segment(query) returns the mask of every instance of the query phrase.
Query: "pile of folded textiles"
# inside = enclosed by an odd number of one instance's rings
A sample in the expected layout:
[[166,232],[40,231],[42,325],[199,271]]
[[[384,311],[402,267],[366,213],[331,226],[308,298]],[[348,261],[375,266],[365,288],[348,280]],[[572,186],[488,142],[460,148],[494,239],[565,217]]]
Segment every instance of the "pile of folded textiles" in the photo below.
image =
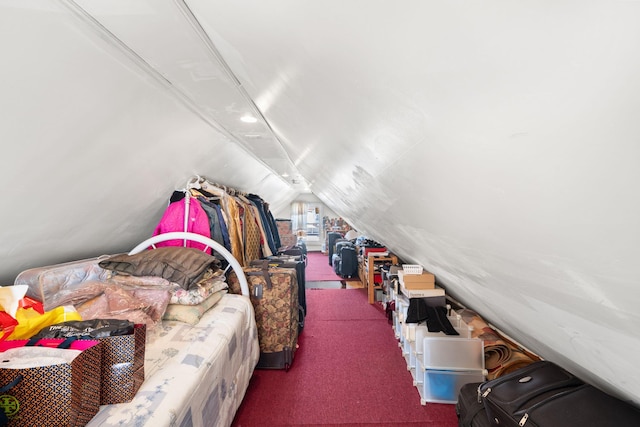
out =
[[146,324],[149,330],[161,320],[174,320],[193,324],[197,323],[203,314],[217,303],[228,290],[224,273],[220,268],[220,260],[198,249],[175,246],[152,249],[133,255],[124,254],[101,257],[52,266],[31,269],[23,272],[16,278],[15,285],[27,285],[27,296],[42,302],[44,309],[48,311],[61,306],[73,306],[83,320],[96,319],[126,319],[138,324]]

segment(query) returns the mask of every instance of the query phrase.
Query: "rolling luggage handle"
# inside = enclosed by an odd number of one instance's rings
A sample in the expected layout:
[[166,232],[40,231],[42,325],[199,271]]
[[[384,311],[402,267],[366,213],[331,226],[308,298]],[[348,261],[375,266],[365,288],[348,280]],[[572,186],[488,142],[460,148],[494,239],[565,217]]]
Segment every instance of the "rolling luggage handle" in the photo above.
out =
[[[262,270],[258,272],[246,272],[246,275],[251,276],[251,275],[258,276],[263,276],[268,290],[272,288],[272,284],[269,272],[269,265],[268,260],[261,260],[259,267]],[[257,298],[262,298],[263,292],[262,285],[254,286],[253,292],[253,296]],[[257,264],[256,260],[253,262]]]

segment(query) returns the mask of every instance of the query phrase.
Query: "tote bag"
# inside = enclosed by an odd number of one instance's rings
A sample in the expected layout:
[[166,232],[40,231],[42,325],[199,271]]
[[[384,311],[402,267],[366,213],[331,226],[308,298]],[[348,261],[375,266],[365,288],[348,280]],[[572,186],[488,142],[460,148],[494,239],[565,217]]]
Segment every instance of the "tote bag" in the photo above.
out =
[[[0,397],[0,410],[4,411],[9,426],[21,427],[34,426],[61,427],[85,426],[99,410],[100,398],[100,377],[94,374],[101,369],[101,345],[99,341],[89,340],[76,340],[72,342],[62,339],[38,340],[35,346],[27,346],[29,340],[17,340],[0,342],[0,387],[9,386]],[[61,345],[67,344],[69,348],[57,348]]]

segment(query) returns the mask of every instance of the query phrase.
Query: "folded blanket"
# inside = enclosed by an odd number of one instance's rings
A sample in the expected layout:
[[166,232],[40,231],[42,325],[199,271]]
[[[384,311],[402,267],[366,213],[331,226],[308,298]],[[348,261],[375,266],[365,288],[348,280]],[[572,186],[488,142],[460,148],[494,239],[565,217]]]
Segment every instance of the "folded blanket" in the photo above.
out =
[[189,289],[198,282],[209,268],[219,269],[221,263],[214,257],[197,249],[185,247],[162,247],[152,250],[147,250],[133,255],[123,254],[113,256],[99,262],[101,268],[135,276],[156,276],[161,277],[171,282],[177,283],[185,289]]
[[169,304],[194,305],[200,304],[211,295],[221,290],[229,288],[228,287],[222,270],[210,271],[194,286],[187,290],[175,283],[172,284],[171,293],[171,298]]

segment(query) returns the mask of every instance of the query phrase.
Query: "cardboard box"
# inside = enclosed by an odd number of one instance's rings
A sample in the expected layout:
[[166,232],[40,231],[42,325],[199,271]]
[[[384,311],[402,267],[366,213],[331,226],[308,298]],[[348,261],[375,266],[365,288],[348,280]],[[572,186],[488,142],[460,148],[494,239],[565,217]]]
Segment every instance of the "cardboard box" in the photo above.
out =
[[423,274],[404,274],[399,270],[399,275],[401,282],[405,288],[409,290],[414,289],[431,289],[435,288],[435,276],[428,272],[423,271]]

